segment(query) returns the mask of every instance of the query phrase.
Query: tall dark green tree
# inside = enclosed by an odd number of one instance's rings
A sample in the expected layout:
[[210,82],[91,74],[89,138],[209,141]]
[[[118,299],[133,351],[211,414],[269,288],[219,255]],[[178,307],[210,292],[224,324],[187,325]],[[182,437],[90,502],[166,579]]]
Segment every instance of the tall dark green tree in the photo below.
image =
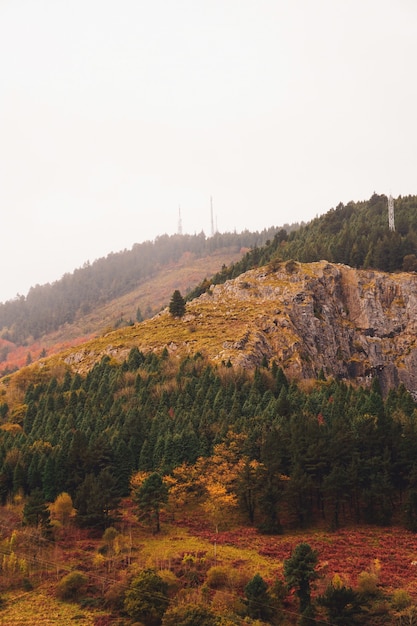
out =
[[353,626],[362,623],[360,617],[363,612],[361,595],[351,588],[341,584],[330,584],[326,589],[323,595],[319,596],[318,603],[326,609],[329,622],[337,626]]
[[294,589],[299,599],[299,606],[301,615],[305,614],[310,609],[311,601],[311,582],[318,578],[318,574],[316,568],[318,561],[318,556],[316,551],[312,550],[309,544],[304,542],[297,545],[292,554],[288,559],[284,560],[284,576],[289,589]]
[[179,290],[175,290],[172,295],[171,300],[169,306],[169,312],[175,317],[182,317],[185,313],[186,307],[186,303]]
[[51,524],[49,507],[41,491],[39,490],[34,490],[28,498],[23,509],[23,525],[35,526],[41,529],[44,534],[49,534],[51,530]]
[[110,470],[106,468],[97,476],[93,474],[88,474],[75,493],[74,503],[77,510],[77,515],[76,519],[78,524],[83,527],[95,528],[103,530],[117,522],[119,516],[118,512],[120,504],[120,495],[116,478],[111,474]]
[[151,526],[152,530],[156,533],[160,532],[160,512],[162,505],[166,503],[168,499],[168,488],[158,473],[154,472],[133,492],[133,499],[137,505],[138,515],[139,519]]
[[258,572],[247,584],[244,590],[246,598],[245,602],[248,616],[254,619],[261,619],[267,622],[272,615],[272,607],[267,584]]

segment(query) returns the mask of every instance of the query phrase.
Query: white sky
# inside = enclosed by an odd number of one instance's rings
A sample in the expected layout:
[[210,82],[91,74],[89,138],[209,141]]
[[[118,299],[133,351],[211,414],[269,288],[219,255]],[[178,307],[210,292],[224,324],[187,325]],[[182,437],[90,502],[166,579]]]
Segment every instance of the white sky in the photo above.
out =
[[176,233],[180,206],[184,232],[211,234],[210,195],[219,231],[254,230],[310,219],[343,202],[369,199],[372,193],[417,194],[417,1],[405,0],[0,0],[0,302],[26,292],[33,285],[51,282],[86,262],[166,233]]

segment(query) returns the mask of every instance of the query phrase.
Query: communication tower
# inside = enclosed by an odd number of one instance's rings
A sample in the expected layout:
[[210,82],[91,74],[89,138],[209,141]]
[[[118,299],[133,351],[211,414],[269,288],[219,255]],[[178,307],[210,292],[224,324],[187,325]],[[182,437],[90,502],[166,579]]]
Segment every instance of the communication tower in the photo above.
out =
[[389,228],[391,231],[395,231],[394,210],[394,201],[392,195],[389,195],[388,202],[388,210]]
[[213,204],[212,197],[210,197],[211,218],[211,236],[214,236],[215,233],[214,228],[213,208]]

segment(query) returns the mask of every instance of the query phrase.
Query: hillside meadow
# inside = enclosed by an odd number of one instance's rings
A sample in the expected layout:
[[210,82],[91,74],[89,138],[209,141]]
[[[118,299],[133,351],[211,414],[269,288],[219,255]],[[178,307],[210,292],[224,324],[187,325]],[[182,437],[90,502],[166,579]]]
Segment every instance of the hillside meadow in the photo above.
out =
[[[10,626],[30,624],[97,626],[120,625],[133,623],[121,608],[122,600],[132,578],[139,571],[152,568],[168,583],[170,606],[196,604],[209,607],[218,616],[223,616],[228,624],[264,623],[245,616],[245,586],[258,572],[272,590],[277,581],[284,581],[283,564],[299,543],[306,542],[318,553],[317,578],[312,589],[313,602],[337,576],[347,586],[362,590],[367,596],[366,620],[359,623],[380,624],[406,623],[401,620],[417,600],[417,535],[396,526],[383,528],[361,525],[330,532],[325,526],[303,531],[288,531],[279,536],[266,536],[240,522],[239,518],[231,519],[217,534],[200,507],[175,512],[175,520],[167,509],[162,515],[161,531],[157,536],[138,521],[132,501],[128,499],[123,502],[123,515],[116,534],[117,542],[110,550],[104,538],[76,528],[72,522],[64,529],[55,524],[53,539],[45,540],[33,529],[29,530],[20,526],[21,505],[8,505],[3,509],[1,551],[3,556],[0,623]],[[289,592],[281,601],[276,619],[267,623],[296,624],[299,618],[296,596]],[[58,598],[60,581],[71,571],[81,571],[87,580],[73,598],[65,600]],[[323,609],[318,609],[314,623],[328,623]],[[6,555],[15,554],[19,565],[7,565]],[[13,547],[9,542],[13,534]]]

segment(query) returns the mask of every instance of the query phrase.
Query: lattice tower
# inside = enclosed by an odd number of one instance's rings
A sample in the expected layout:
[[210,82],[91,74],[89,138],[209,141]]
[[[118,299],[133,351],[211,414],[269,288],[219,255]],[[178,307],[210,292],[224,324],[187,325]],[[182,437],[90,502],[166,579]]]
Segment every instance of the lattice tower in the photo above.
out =
[[392,195],[390,195],[388,199],[388,210],[389,228],[391,231],[395,231],[394,209],[394,201]]

